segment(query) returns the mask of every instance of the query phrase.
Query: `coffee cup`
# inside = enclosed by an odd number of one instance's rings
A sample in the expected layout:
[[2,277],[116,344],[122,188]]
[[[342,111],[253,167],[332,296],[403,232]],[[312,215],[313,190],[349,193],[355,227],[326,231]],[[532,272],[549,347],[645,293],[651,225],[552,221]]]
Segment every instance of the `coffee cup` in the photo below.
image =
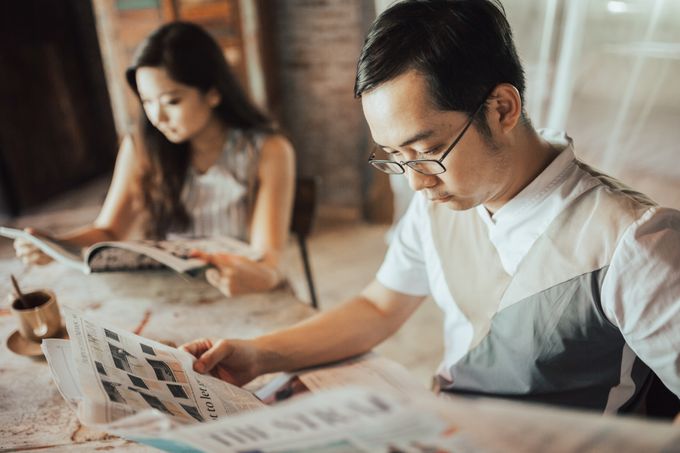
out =
[[56,297],[52,291],[43,289],[23,294],[23,298],[14,297],[11,305],[11,309],[19,322],[19,334],[29,341],[40,342],[45,338],[57,337],[61,334],[62,326],[61,316],[59,310]]

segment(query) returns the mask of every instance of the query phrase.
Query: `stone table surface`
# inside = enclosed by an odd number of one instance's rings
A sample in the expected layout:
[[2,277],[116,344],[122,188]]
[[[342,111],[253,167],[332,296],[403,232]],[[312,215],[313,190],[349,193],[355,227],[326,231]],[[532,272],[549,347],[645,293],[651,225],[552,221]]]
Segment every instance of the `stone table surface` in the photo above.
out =
[[10,273],[14,274],[25,291],[41,288],[53,289],[61,306],[71,307],[96,320],[131,331],[148,338],[180,344],[198,337],[214,337],[249,338],[302,320],[313,313],[313,309],[297,299],[288,288],[268,293],[227,298],[200,278],[194,279],[169,271],[152,271],[125,273],[107,273],[87,275],[55,263],[46,266],[26,268],[17,260],[0,260],[0,378],[0,451],[63,451],[78,452],[107,450],[144,452],[158,450],[83,427],[53,384],[46,360],[17,355],[7,348],[6,340],[16,328],[17,324],[9,309]]

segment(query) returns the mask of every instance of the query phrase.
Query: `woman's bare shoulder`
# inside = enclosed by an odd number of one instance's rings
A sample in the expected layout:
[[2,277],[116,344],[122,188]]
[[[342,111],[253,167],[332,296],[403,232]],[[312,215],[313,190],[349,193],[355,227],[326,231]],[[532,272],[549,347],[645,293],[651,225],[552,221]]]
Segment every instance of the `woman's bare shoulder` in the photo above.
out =
[[261,150],[262,159],[265,160],[279,162],[283,162],[294,158],[294,149],[289,139],[284,134],[278,133],[272,133],[267,135],[262,139]]

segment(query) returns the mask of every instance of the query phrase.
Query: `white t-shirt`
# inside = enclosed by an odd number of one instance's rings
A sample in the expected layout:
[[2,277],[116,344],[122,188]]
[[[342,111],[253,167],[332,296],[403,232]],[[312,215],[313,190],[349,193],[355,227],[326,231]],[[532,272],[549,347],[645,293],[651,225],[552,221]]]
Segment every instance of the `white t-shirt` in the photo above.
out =
[[[680,211],[651,206],[640,218],[628,227],[616,248],[601,289],[601,304],[605,315],[620,331],[630,349],[651,368],[676,395],[680,395]],[[571,141],[563,132],[543,131],[541,135],[562,152],[536,179],[492,216],[482,205],[475,210],[487,226],[489,239],[495,248],[505,271],[511,276],[532,246],[564,208],[599,182],[577,165]],[[377,274],[377,280],[387,288],[406,294],[422,296],[431,295],[445,314],[444,328],[445,354],[439,371],[443,375],[470,350],[473,344],[474,327],[453,300],[442,273],[442,267],[430,232],[431,226],[426,196],[417,193],[406,214],[399,224],[384,261]]]

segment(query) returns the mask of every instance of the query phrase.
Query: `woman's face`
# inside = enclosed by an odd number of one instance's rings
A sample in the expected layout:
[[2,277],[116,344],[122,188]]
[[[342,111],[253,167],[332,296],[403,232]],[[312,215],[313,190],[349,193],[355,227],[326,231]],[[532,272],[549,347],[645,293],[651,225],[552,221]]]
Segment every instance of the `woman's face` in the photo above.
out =
[[135,73],[138,92],[146,115],[150,122],[170,141],[174,143],[179,143],[192,140],[205,129],[213,115],[213,108],[220,102],[219,95],[212,90],[207,93],[203,93],[196,88],[174,81],[163,67],[140,67]]

